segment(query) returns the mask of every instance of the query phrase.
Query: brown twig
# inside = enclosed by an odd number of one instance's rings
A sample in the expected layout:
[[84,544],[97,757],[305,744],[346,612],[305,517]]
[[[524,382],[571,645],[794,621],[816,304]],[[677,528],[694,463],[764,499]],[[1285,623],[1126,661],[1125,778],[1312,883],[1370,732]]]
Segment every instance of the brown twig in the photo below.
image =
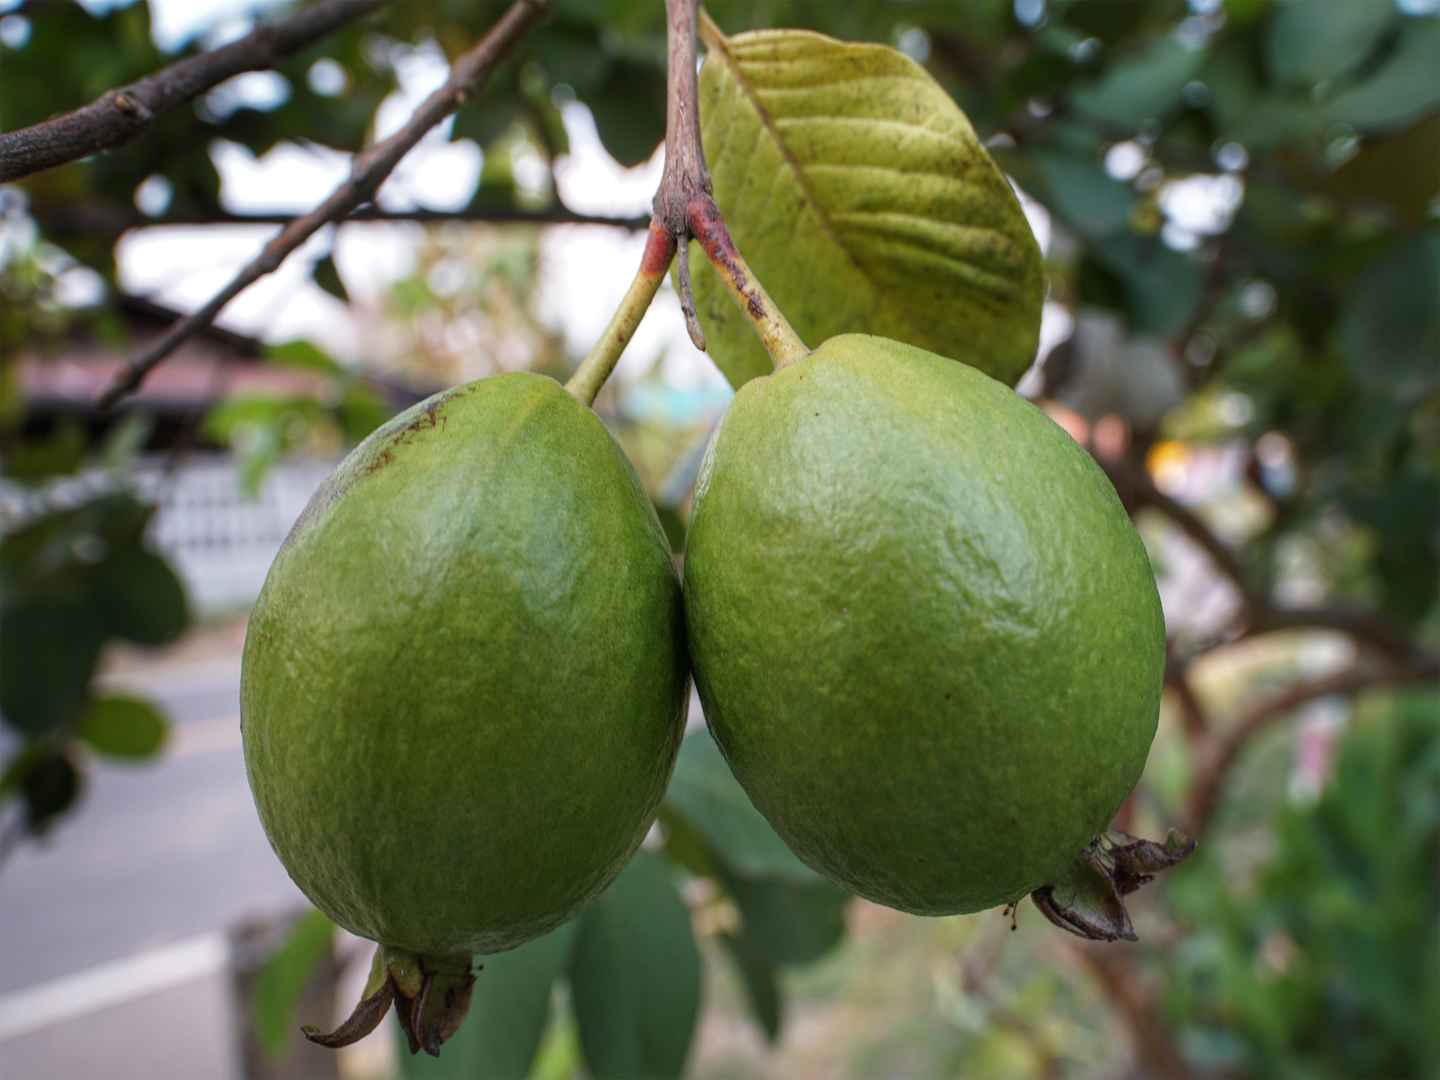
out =
[[285,58],[334,32],[346,23],[380,8],[389,0],[322,0],[215,50],[182,59],[127,86],[113,89],[85,106],[19,130],[0,134],[0,182],[11,181],[124,144],[143,131],[158,115],[188,101],[237,74],[272,68]]
[[1124,1019],[1133,1039],[1135,1054],[1143,1075],[1170,1080],[1190,1080],[1197,1075],[1175,1043],[1168,1025],[1156,1009],[1152,998],[1136,981],[1134,968],[1126,954],[1105,946],[1075,945],[1073,951]]
[[1229,637],[1216,642],[1216,646],[1280,631],[1298,629],[1327,630],[1342,633],[1394,664],[1405,665],[1425,656],[1405,635],[1376,612],[1338,604],[1307,606],[1277,605],[1250,585],[1238,555],[1196,512],[1158,489],[1144,469],[1134,461],[1097,458],[1126,504],[1132,511],[1148,507],[1159,512],[1208,556],[1217,570],[1233,585],[1240,597],[1239,627]]
[[1125,504],[1136,509],[1148,507],[1159,511],[1207,555],[1220,573],[1236,587],[1244,597],[1249,591],[1244,570],[1237,555],[1195,512],[1159,489],[1140,464],[1129,461],[1097,456],[1097,461],[1105,470]]
[[1167,658],[1165,673],[1165,685],[1174,693],[1180,714],[1181,726],[1188,740],[1193,744],[1205,736],[1210,728],[1208,713],[1190,681],[1188,663],[1172,656]]
[[667,0],[667,38],[668,42],[666,151],[662,178],[653,203],[654,219],[675,239],[679,255],[678,291],[689,337],[698,350],[705,351],[706,343],[698,318],[688,264],[688,242],[691,236],[690,207],[698,197],[710,198],[713,188],[703,152],[698,109],[697,54],[698,0]]
[[1423,656],[1415,644],[1380,615],[1370,610],[1340,605],[1304,606],[1281,606],[1251,601],[1247,606],[1249,613],[1241,638],[1293,629],[1329,630],[1344,634],[1392,662],[1403,665]]
[[1246,711],[1218,741],[1204,762],[1196,771],[1188,799],[1187,828],[1193,835],[1202,835],[1213,820],[1224,785],[1247,745],[1260,731],[1306,704],[1330,696],[1355,694],[1369,689],[1440,681],[1440,657],[1430,657],[1407,668],[1376,669],[1358,666],[1288,688],[1259,702]]
[[[222,226],[291,225],[304,215],[279,212],[232,212],[224,211],[168,214],[155,219],[121,206],[91,204],[86,206],[64,207],[31,206],[31,214],[48,234],[61,237],[75,234],[115,236],[134,229],[179,226]],[[599,215],[580,213],[560,204],[537,208],[471,206],[451,211],[420,209],[387,211],[371,204],[358,207],[343,218],[345,223],[414,223],[432,225],[449,223],[511,225],[591,225],[639,231],[645,229],[650,218],[644,216]]]
[[131,359],[96,404],[102,412],[141,385],[146,375],[195,332],[210,324],[226,305],[257,280],[278,268],[284,260],[324,226],[339,221],[359,206],[370,201],[386,178],[426,133],[462,104],[467,94],[477,87],[505,54],[545,12],[549,0],[516,0],[480,41],[456,60],[445,83],[426,98],[398,131],[353,158],[349,176],[319,206],[288,224],[222,289],[201,308],[175,324],[151,346]]

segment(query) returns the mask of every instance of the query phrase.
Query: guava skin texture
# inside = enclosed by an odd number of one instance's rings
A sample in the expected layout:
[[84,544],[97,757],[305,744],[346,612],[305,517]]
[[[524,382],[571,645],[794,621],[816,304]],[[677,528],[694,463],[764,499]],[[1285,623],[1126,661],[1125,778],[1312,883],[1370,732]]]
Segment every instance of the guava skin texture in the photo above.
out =
[[1107,478],[1091,458],[1039,410],[973,367],[882,338],[847,334],[828,341],[808,358],[744,385],[716,433],[697,482],[683,578],[692,662],[710,729],[753,802],[802,861],[867,899],[913,913],[946,916],[1011,903],[1059,876],[1108,823],[1141,774],[1156,727],[1164,664],[1164,622],[1147,554]]
[[525,372],[488,378],[436,396],[393,419],[356,448],[315,495],[272,566],[248,627],[241,679],[243,745],[250,784],[270,843],[301,891],[334,921],[359,935],[424,958],[501,952],[563,923],[603,890],[634,852],[655,817],[683,732],[689,685],[681,597],[669,543],[627,459],[595,415],[551,379]]

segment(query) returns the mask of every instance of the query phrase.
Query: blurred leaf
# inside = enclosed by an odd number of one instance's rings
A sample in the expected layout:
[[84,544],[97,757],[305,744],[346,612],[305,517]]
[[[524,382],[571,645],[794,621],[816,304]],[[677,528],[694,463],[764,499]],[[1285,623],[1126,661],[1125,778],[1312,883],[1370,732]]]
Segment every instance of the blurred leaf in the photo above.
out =
[[[204,431],[212,437],[230,443],[240,457],[240,479],[242,490],[253,496],[257,493],[269,469],[292,447],[302,441],[317,424],[330,424],[330,418],[324,405],[313,397],[253,394],[232,396],[210,410],[204,422]],[[289,355],[300,361],[300,366],[323,362],[316,359],[316,354],[333,364],[317,349],[301,341]]]
[[1114,233],[1127,228],[1136,203],[1136,196],[1129,186],[1113,178],[1100,165],[1063,153],[1037,151],[1030,155],[1044,183],[1049,197],[1049,205],[1070,225],[1085,236],[1096,237]]
[[[1296,183],[1330,196],[1344,204],[1387,207],[1408,227],[1419,228],[1430,215],[1432,205],[1440,205],[1440,170],[1431,168],[1430,164],[1440,159],[1440,111],[1432,111],[1426,118],[1413,126],[1393,134],[1368,138],[1363,141],[1357,154],[1336,171],[1327,167],[1308,175],[1296,172]],[[1287,190],[1293,213],[1300,213],[1292,192]],[[1254,187],[1249,187],[1246,196],[1247,207],[1254,196]]]
[[451,134],[453,139],[471,139],[488,152],[488,148],[509,131],[519,118],[521,104],[510,92],[503,94],[488,94],[476,99],[467,101],[456,114]]
[[1268,66],[1272,79],[1283,84],[1307,86],[1340,76],[1362,64],[1399,17],[1395,0],[1346,0],[1342,4],[1329,0],[1284,0],[1276,5],[1265,44]]
[[159,753],[167,740],[168,724],[165,715],[149,702],[125,696],[111,695],[93,700],[76,727],[76,735],[96,752],[109,757],[138,760],[152,757]]
[[346,305],[351,301],[348,292],[335,262],[333,251],[312,263],[312,274],[314,282],[331,295]]
[[721,939],[729,950],[741,974],[752,1010],[768,1042],[773,1045],[778,1041],[783,1017],[783,1003],[778,980],[778,968],[772,959],[768,956],[755,938],[725,934]]
[[[796,30],[742,34],[708,55],[701,74],[701,124],[717,200],[737,246],[796,330],[812,347],[841,332],[864,332],[905,342],[971,363],[1008,383],[1017,380],[1034,359],[1043,286],[1039,251],[1016,196],[949,95],[917,64],[890,47],[847,43]],[[770,370],[772,365],[743,314],[697,245],[689,252],[699,312],[713,358],[734,386]]]
[[585,97],[605,149],[622,165],[632,167],[648,161],[665,135],[665,75],[660,65],[617,58],[596,90]]
[[676,890],[666,862],[641,851],[593,906],[580,916],[578,936],[569,967],[573,1006],[586,1065],[594,1080],[664,1080],[681,1076],[698,1020],[701,983],[700,957],[691,928],[689,911]]
[[1341,93],[1328,104],[1326,111],[1332,120],[1353,125],[1364,130],[1391,129],[1403,127],[1440,106],[1440,16],[1419,20],[1408,20],[1395,49],[1375,73]]
[[297,339],[267,346],[265,352],[266,361],[276,366],[313,371],[328,375],[343,375],[343,370],[331,356],[312,342],[304,339]]
[[580,923],[573,921],[515,950],[485,958],[475,984],[470,1010],[458,1032],[445,1045],[441,1058],[402,1053],[400,1074],[408,1080],[425,1078],[467,1080],[489,1077],[529,1077],[550,1017],[554,985],[570,962]]
[[249,1005],[256,1038],[263,1052],[272,1059],[278,1059],[293,1042],[298,1025],[296,1011],[306,988],[318,969],[332,958],[335,926],[320,912],[311,910],[294,922],[280,945],[266,960],[256,976],[251,992]]
[[724,883],[740,909],[743,922],[740,935],[777,965],[804,964],[818,959],[843,939],[845,932],[844,912],[852,897],[844,890],[825,880],[804,884],[782,881],[728,877]]
[[1210,109],[1222,137],[1253,149],[1264,149],[1317,135],[1325,124],[1322,110],[1308,97],[1289,90],[1278,90],[1264,86],[1248,42],[1240,39],[1220,43],[1198,75],[1210,94]]
[[350,442],[359,442],[388,419],[394,411],[384,399],[368,387],[358,384],[352,384],[346,388],[339,404],[340,423],[345,437]]
[[33,762],[21,777],[21,796],[24,802],[26,827],[32,833],[38,835],[44,833],[55,819],[71,808],[79,798],[83,784],[82,776],[64,751],[54,751]]
[[143,449],[154,429],[154,419],[141,413],[133,412],[125,415],[106,436],[100,455],[104,467],[113,471],[125,470],[132,466]]
[[1183,89],[1196,75],[1205,59],[1205,51],[1182,42],[1173,34],[1166,34],[1150,44],[1142,51],[1122,57],[1105,69],[1099,79],[1075,92],[1071,98],[1072,104],[1081,111],[1118,129],[1136,129],[1148,120],[1161,118],[1180,104]]
[[1199,304],[1204,288],[1203,272],[1195,260],[1166,246],[1157,238],[1123,233],[1106,237],[1092,246],[1091,252],[1096,261],[1119,280],[1124,293],[1132,332],[1169,338],[1183,329]]
[[1347,288],[1336,333],[1348,366],[1357,378],[1401,400],[1412,398],[1440,383],[1440,231],[1434,230],[1412,237],[1400,239],[1369,264]]
[[725,863],[741,875],[774,877],[809,885],[821,879],[793,855],[754,806],[731,772],[718,747],[707,732],[696,731],[683,740],[666,798],[668,807],[679,814],[712,845]]
[[92,586],[97,611],[104,620],[109,633],[140,645],[154,647],[172,643],[182,635],[189,622],[189,612],[184,588],[178,576],[163,557],[138,545],[127,545],[113,549],[94,571]]
[[58,730],[78,721],[87,701],[91,677],[97,664],[106,631],[95,609],[78,597],[36,597],[0,608],[0,713],[11,727],[30,736]]
[[1389,617],[1410,626],[1418,625],[1440,600],[1440,476],[1414,468],[1399,471],[1384,484],[1365,483],[1344,494],[1344,507],[1356,520],[1372,529],[1377,545],[1372,568],[1378,578],[1381,608]]
[[1239,24],[1246,24],[1252,22],[1267,11],[1273,0],[1224,0],[1224,10],[1229,19]]
[[11,480],[24,484],[42,484],[58,476],[76,471],[85,458],[88,447],[84,431],[72,422],[62,422],[47,439],[22,442],[12,448],[4,457],[4,474]]
[[1317,799],[1290,802],[1275,821],[1269,855],[1253,881],[1240,886],[1212,852],[1175,877],[1170,890],[1188,925],[1175,962],[1164,967],[1172,1012],[1194,1031],[1228,1033],[1226,1042],[1203,1041],[1204,1052],[1240,1075],[1311,1077],[1339,1080],[1355,1076],[1425,1076],[1433,1059],[1433,1015],[1415,1006],[1434,997],[1434,961],[1440,946],[1440,882],[1433,871],[1440,856],[1440,699],[1433,692],[1401,697],[1386,713],[1346,732],[1328,783]]

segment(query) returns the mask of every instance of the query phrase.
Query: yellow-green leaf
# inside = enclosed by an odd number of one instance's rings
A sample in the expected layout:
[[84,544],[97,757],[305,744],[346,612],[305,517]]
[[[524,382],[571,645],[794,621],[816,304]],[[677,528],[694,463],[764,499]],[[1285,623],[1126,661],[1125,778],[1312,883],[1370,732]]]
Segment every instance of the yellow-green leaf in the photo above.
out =
[[[842,332],[863,332],[896,339],[965,361],[1013,385],[1034,359],[1043,291],[1041,256],[1018,200],[955,102],[920,66],[896,50],[880,45],[847,43],[806,31],[761,31],[710,42],[701,78],[702,136],[718,202],[739,249],[801,336],[813,347]],[[697,246],[690,253],[699,311],[711,355],[734,386],[770,370],[771,364],[750,326]]]

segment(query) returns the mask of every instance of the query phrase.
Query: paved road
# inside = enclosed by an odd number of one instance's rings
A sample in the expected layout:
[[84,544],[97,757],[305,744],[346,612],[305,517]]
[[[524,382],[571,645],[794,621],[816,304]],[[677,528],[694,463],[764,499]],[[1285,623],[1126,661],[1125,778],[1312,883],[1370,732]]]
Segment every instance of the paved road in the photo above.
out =
[[0,1080],[146,1078],[229,1079],[236,1074],[227,985],[225,930],[239,921],[291,909],[304,902],[272,854],[256,819],[244,774],[238,731],[238,659],[171,674],[133,687],[165,705],[175,726],[165,760],[145,766],[96,765],[83,803],[42,846],[26,845],[0,870]]

